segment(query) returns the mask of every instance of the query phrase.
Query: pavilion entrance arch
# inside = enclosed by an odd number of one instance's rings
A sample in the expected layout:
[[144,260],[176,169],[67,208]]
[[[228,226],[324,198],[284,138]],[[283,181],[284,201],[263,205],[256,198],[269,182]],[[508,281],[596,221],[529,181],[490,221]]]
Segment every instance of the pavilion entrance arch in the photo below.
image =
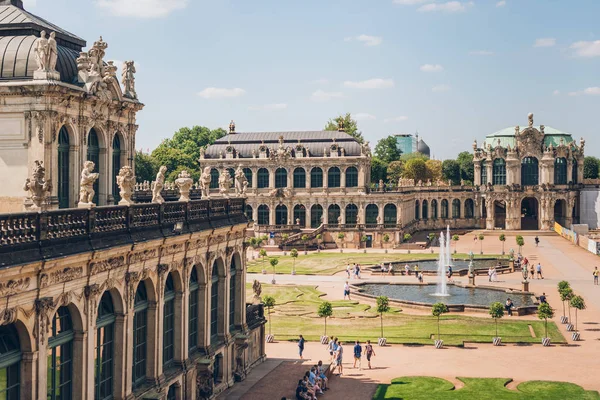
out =
[[506,202],[501,200],[495,200],[494,203],[494,228],[501,229],[506,229]]
[[539,230],[539,203],[537,199],[533,197],[524,197],[521,202],[521,230]]
[[566,226],[567,208],[567,202],[563,199],[559,199],[555,201],[554,210],[554,221],[562,226]]

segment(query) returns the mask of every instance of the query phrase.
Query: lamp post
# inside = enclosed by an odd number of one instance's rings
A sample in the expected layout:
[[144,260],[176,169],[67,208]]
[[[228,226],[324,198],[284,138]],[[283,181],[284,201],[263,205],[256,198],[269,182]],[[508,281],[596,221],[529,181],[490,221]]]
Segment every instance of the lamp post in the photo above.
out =
[[528,292],[529,291],[529,287],[528,274],[527,267],[524,263],[522,266],[522,276],[523,274],[522,288],[524,292]]
[[473,262],[474,254],[471,250],[469,253],[469,255],[470,261],[468,269],[469,284],[473,286],[475,286],[475,278],[474,267]]

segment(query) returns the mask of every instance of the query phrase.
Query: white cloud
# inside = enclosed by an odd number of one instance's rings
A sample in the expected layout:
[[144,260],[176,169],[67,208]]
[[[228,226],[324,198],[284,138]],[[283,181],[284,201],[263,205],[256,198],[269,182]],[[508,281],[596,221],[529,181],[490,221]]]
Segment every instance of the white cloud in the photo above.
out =
[[362,81],[346,81],[343,83],[344,87],[350,88],[361,89],[369,89],[390,88],[395,86],[393,79],[387,79],[375,78],[371,79]]
[[243,89],[239,88],[222,88],[208,87],[197,94],[206,99],[211,99],[232,98],[239,97],[245,94],[247,92]]
[[469,55],[480,56],[487,56],[494,55],[494,52],[490,51],[482,50],[476,50],[478,51],[473,51],[469,52]]
[[332,99],[338,98],[342,98],[343,96],[344,95],[340,92],[327,92],[320,89],[312,93],[311,98],[312,101],[319,102],[323,102],[328,101]]
[[348,42],[352,41],[353,38],[351,37],[345,37],[344,40],[346,42]]
[[184,9],[188,4],[190,0],[171,0],[167,1],[163,0],[96,0],[95,2],[97,6],[106,10],[116,16],[123,17],[146,18],[157,18],[166,16],[176,10]]
[[274,104],[269,104],[257,106],[252,106],[248,107],[249,110],[254,111],[274,111],[287,109],[288,104],[284,103],[272,103]]
[[408,120],[408,117],[406,116],[400,116],[396,117],[383,119],[385,123],[392,122],[400,122]]
[[441,65],[437,64],[425,64],[420,67],[420,69],[421,71],[426,72],[439,72],[443,71],[443,67]]
[[498,1],[496,4],[496,7],[504,7],[506,5],[506,1],[504,0],[500,0],[502,1]]
[[451,1],[444,3],[434,3],[426,4],[420,7],[419,7],[417,11],[424,12],[446,12],[450,13],[467,11],[465,10],[475,4],[472,1],[468,2]]
[[540,39],[536,39],[533,47],[551,47],[555,45],[556,43],[556,39],[552,38],[538,38]]
[[600,56],[600,39],[595,41],[581,41],[573,43],[570,48],[574,50],[576,56],[589,58],[592,57],[596,57]]
[[360,34],[356,39],[361,42],[362,42],[367,46],[377,46],[381,44],[382,42],[382,37],[365,35],[366,34]]
[[554,94],[555,96],[560,94],[560,91],[558,90],[554,90],[553,92],[553,96]]
[[358,121],[374,120],[377,118],[373,115],[368,113],[355,113],[357,114],[352,114],[352,118]]
[[589,87],[579,91],[569,92],[568,95],[569,96],[590,95],[600,95],[600,87]]
[[414,5],[423,3],[431,1],[432,0],[393,0],[394,5],[395,4],[404,5]]
[[320,78],[322,79],[317,79],[312,81],[311,83],[320,85],[324,85],[329,84],[329,80],[324,78]]
[[437,85],[432,88],[432,92],[445,92],[450,90],[451,89],[449,85],[445,84],[440,84],[442,85]]

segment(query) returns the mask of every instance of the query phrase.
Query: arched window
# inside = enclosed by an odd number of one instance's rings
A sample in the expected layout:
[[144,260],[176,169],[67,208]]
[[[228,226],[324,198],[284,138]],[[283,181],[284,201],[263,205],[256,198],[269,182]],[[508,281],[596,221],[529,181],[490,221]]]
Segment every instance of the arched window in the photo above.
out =
[[[100,162],[100,152],[99,139],[96,130],[92,128],[89,133],[87,142],[88,146],[87,151],[87,160],[95,163],[95,167],[94,172],[98,172],[101,174],[103,173]],[[93,200],[94,204],[98,204],[99,189],[99,178],[94,182],[93,187],[95,192]]]
[[218,320],[219,312],[218,313],[219,305],[219,284],[218,265],[217,261],[215,261],[212,268],[211,283],[211,306],[210,310],[211,314],[210,327],[210,335],[211,343],[215,343],[217,341],[219,332],[219,318]]
[[219,178],[219,172],[216,168],[212,168],[210,172],[211,178],[211,179],[209,187],[211,189],[215,189],[219,187],[219,182],[218,184]]
[[59,131],[58,146],[58,196],[59,208],[69,208],[70,204],[70,152],[69,135],[66,127],[63,126]]
[[118,204],[121,198],[119,193],[120,191],[117,181],[116,177],[118,176],[121,166],[121,141],[119,137],[119,134],[115,134],[112,145],[112,179],[113,185],[112,192],[114,200],[114,204]]
[[428,204],[427,200],[423,200],[422,203],[422,209],[421,211],[422,215],[422,219],[427,220],[428,218]]
[[323,210],[322,206],[318,204],[314,204],[311,208],[311,228],[317,228],[321,225],[323,217]]
[[293,219],[292,224],[296,225],[297,220],[300,220],[299,226],[303,228],[306,226],[306,210],[305,206],[301,204],[298,204],[294,206],[293,213]]
[[350,167],[346,169],[346,187],[358,187],[358,171],[356,167]]
[[275,224],[278,225],[287,225],[288,221],[287,220],[287,215],[288,211],[287,206],[281,204],[277,206],[276,207],[275,213],[276,215],[276,219]]
[[245,176],[248,183],[248,186],[246,187],[251,188],[252,186],[252,170],[249,168],[243,168],[243,171]]
[[141,282],[138,286],[135,296],[134,307],[133,334],[133,363],[132,370],[133,376],[132,380],[134,389],[144,383],[146,375],[147,346],[148,328],[148,300],[145,283]]
[[341,213],[340,207],[336,204],[333,204],[329,206],[328,211],[328,215],[327,222],[329,225],[336,226],[339,224],[338,219],[340,217]]
[[173,364],[175,351],[174,352],[175,338],[175,289],[172,274],[169,274],[165,283],[163,313],[163,369],[166,369]]
[[365,210],[365,224],[368,225],[375,225],[377,224],[377,220],[379,213],[379,209],[377,205],[373,204],[368,204]]
[[176,400],[177,398],[177,392],[176,394],[177,389],[175,384],[173,384],[170,386],[169,387],[167,395],[167,400]]
[[328,187],[331,188],[339,188],[341,184],[341,180],[340,175],[341,175],[340,170],[338,167],[330,167],[328,171]]
[[564,185],[568,183],[567,172],[567,161],[564,157],[560,157],[555,159],[554,168],[554,184],[559,185]]
[[441,218],[443,219],[447,219],[449,216],[449,209],[448,200],[444,199],[441,202]]
[[[56,312],[53,319],[51,336],[48,341],[48,365],[47,400],[72,399],[73,353],[73,342],[74,334],[71,317],[67,307],[62,306]],[[4,398],[0,393],[0,398]]]
[[474,203],[472,199],[467,199],[464,204],[465,212],[465,218],[473,218],[474,216]]
[[521,164],[521,186],[538,185],[539,181],[539,173],[538,162],[537,158],[533,157],[523,157]]
[[14,325],[0,325],[0,399],[18,400],[20,397],[20,362],[22,357],[18,335]]
[[415,203],[415,220],[419,220],[420,218],[420,204],[419,200],[416,200]]
[[318,167],[314,167],[311,171],[311,188],[318,188],[323,187],[323,173],[322,169]]
[[275,187],[278,188],[283,188],[287,187],[287,170],[284,168],[278,168],[275,172]]
[[268,188],[269,186],[269,173],[268,169],[264,168],[260,168],[257,172],[257,188]]
[[95,377],[95,400],[111,400],[113,397],[114,352],[115,324],[116,318],[113,304],[111,296],[108,292],[104,292],[100,301],[98,308],[98,313],[96,322],[97,332],[96,330],[95,365],[94,369]]
[[268,206],[263,204],[258,207],[258,222],[257,220],[258,225],[270,225],[270,211]]
[[505,160],[501,158],[498,158],[493,160],[493,170],[492,185],[506,185],[506,165]]
[[431,201],[431,213],[432,219],[437,219],[438,217],[438,203],[435,199]]
[[245,209],[245,214],[248,220],[251,221],[253,220],[253,207],[248,204],[246,204]]
[[231,333],[235,331],[236,323],[236,292],[237,294],[236,285],[236,275],[237,269],[236,271],[235,257],[232,257],[230,267],[230,276],[229,311],[229,332]]
[[487,165],[485,161],[481,161],[480,166],[481,164],[480,173],[480,177],[481,185],[487,185]]
[[198,321],[199,287],[196,266],[194,266],[190,275],[188,307],[189,311],[188,320],[188,345],[189,353],[191,353],[197,348],[198,342]]
[[345,224],[350,227],[354,227],[357,223],[358,211],[358,207],[354,204],[349,204],[346,206],[345,215]]
[[578,183],[578,167],[577,160],[573,160],[572,164],[571,177],[572,175],[571,180],[574,184]]
[[293,176],[293,187],[296,188],[305,188],[306,186],[306,173],[304,168],[299,167],[294,169]]
[[396,205],[392,204],[386,204],[384,208],[384,220],[383,222],[386,227],[395,227],[397,223],[397,209]]
[[461,208],[460,200],[458,199],[454,199],[452,202],[452,218],[456,219],[461,217],[461,211],[460,206]]

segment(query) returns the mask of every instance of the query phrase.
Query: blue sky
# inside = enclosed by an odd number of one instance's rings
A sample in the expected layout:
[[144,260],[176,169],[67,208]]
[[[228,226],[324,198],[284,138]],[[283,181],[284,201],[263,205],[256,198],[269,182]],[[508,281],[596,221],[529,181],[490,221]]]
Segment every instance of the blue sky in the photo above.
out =
[[599,155],[598,114],[600,107],[600,0],[508,0],[504,1],[352,0],[25,0],[27,9],[86,39],[90,46],[101,34],[109,46],[106,59],[136,61],[138,73],[136,80],[138,96],[147,106],[139,115],[138,148],[151,149],[182,126],[226,127],[233,118],[239,131],[320,130],[329,118],[346,111],[354,114],[365,137],[374,145],[378,139],[393,133],[419,133],[428,142],[436,158],[449,158],[464,150],[470,150],[473,138],[481,142],[485,135],[509,126],[527,125],[527,113],[534,112],[536,124],[548,125],[586,139],[586,150],[589,155]]

